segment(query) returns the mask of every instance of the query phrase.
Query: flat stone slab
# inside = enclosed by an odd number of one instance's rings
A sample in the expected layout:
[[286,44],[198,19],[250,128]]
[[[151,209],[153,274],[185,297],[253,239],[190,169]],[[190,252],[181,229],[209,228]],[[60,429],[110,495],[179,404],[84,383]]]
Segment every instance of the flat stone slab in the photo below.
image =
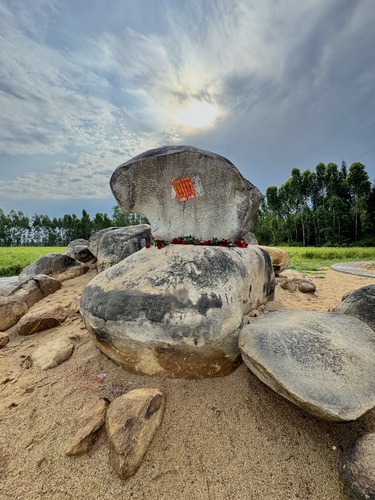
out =
[[254,222],[262,196],[258,189],[243,177],[234,165],[227,159],[216,154],[189,146],[167,146],[145,152],[122,164],[114,172],[110,181],[112,191],[120,207],[126,212],[137,212],[146,216],[151,226],[152,233],[155,238],[169,241],[180,236],[193,236],[201,240],[224,239],[234,241],[249,232]]
[[277,311],[251,320],[250,324],[244,326],[239,338],[239,346],[245,363],[258,378],[282,396],[314,415],[332,421],[348,421],[355,420],[375,406],[375,333],[369,326],[356,318],[342,314],[307,311]]
[[354,262],[343,262],[332,264],[331,267],[333,270],[344,273],[357,275],[365,277],[375,277],[375,261],[356,261]]

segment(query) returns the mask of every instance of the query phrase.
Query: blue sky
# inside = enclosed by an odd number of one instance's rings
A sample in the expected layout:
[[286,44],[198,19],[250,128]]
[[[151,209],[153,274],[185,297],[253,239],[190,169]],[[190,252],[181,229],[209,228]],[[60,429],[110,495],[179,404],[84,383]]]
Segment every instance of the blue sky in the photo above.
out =
[[146,150],[168,144],[187,144],[218,153],[232,161],[246,178],[264,192],[269,185],[282,185],[293,167],[313,170],[318,162],[363,162],[371,179],[375,183],[375,2],[371,0],[128,0],[0,0],[0,207],[7,213],[12,209],[54,216],[87,210],[93,215],[97,212],[109,212],[116,203],[109,188],[109,178],[117,165]]

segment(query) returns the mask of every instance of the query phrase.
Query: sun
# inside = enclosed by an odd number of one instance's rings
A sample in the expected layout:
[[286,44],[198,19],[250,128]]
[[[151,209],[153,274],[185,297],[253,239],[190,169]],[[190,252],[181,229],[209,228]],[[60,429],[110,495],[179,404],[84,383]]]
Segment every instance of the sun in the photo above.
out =
[[177,121],[182,125],[193,128],[202,129],[208,128],[209,126],[213,124],[218,114],[217,109],[211,104],[206,102],[196,101],[190,104],[186,107],[178,111],[177,116]]

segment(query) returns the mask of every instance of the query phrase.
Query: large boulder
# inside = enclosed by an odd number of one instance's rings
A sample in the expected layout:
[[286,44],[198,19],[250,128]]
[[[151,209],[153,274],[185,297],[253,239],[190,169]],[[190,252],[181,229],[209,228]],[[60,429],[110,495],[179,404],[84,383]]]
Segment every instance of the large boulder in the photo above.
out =
[[367,285],[351,292],[334,310],[335,312],[349,315],[357,318],[366,323],[375,331],[375,284],[373,285]]
[[98,272],[101,272],[142,249],[146,243],[151,241],[151,227],[145,223],[141,225],[129,226],[116,229],[112,231],[108,231],[103,234],[100,240],[97,255],[97,266]]
[[181,236],[191,235],[201,240],[224,239],[234,241],[248,232],[253,225],[262,196],[258,189],[245,179],[230,161],[216,154],[189,146],[167,146],[144,152],[119,166],[114,172],[110,181],[112,191],[119,205],[124,211],[137,212],[145,215],[150,223],[155,239],[168,240]]
[[250,369],[262,381],[287,399],[314,415],[332,421],[348,421],[356,419],[375,406],[375,334],[368,325],[355,318],[342,314],[327,313],[312,311],[278,311],[253,319],[249,325],[244,326],[239,339],[239,345],[244,361]]
[[19,278],[20,281],[33,277],[34,275],[43,274],[50,276],[60,281],[62,281],[76,277],[81,275],[88,271],[89,268],[69,255],[56,253],[48,253],[35,260],[20,273]]
[[1,289],[0,302],[0,331],[5,330],[16,324],[29,309],[33,305],[45,297],[53,293],[62,287],[61,283],[53,278],[45,275],[35,275],[33,277],[9,284]]
[[94,337],[97,347],[108,356],[128,370],[140,373],[175,378],[200,378],[226,375],[235,369],[239,361],[238,334],[242,327],[243,315],[272,299],[274,290],[274,275],[268,254],[256,247],[230,249],[220,247],[185,245],[170,245],[159,250],[155,248],[143,249],[98,275],[86,286],[81,298],[81,311],[87,328]]
[[354,446],[344,453],[341,464],[341,475],[344,486],[344,490],[348,498],[352,500],[375,500],[375,433],[370,433],[364,435],[356,442]]

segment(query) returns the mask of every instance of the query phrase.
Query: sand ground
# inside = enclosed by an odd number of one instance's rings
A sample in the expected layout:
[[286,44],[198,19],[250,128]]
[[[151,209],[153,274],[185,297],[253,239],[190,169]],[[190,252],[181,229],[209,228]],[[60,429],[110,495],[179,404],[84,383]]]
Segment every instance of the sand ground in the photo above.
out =
[[[0,351],[0,499],[73,499],[222,500],[235,499],[274,500],[295,499],[344,500],[338,470],[341,453],[365,432],[375,432],[375,410],[371,411],[357,421],[343,424],[328,423],[312,417],[265,386],[243,364],[232,374],[223,378],[199,380],[172,380],[139,376],[127,372],[108,359],[93,346],[78,311],[79,296],[84,286],[94,275],[94,270],[85,275],[65,282],[61,290],[43,300],[43,304],[59,304],[69,309],[69,318],[59,327],[27,337],[18,336],[14,326],[10,331],[10,343]],[[126,390],[141,387],[156,387],[165,391],[167,402],[165,416],[138,472],[128,480],[122,481],[113,473],[108,461],[108,448],[104,431],[90,452],[79,457],[67,457],[64,452],[68,440],[76,431],[78,413],[87,402],[105,396],[111,400]],[[336,272],[329,268],[322,276],[312,278],[318,288],[314,295],[285,291],[278,286],[274,303],[270,304],[270,309],[295,309],[325,311],[337,305],[345,292],[375,282],[375,280]],[[28,356],[40,345],[50,339],[70,336],[75,345],[72,358],[56,368],[44,372],[30,365]]]

